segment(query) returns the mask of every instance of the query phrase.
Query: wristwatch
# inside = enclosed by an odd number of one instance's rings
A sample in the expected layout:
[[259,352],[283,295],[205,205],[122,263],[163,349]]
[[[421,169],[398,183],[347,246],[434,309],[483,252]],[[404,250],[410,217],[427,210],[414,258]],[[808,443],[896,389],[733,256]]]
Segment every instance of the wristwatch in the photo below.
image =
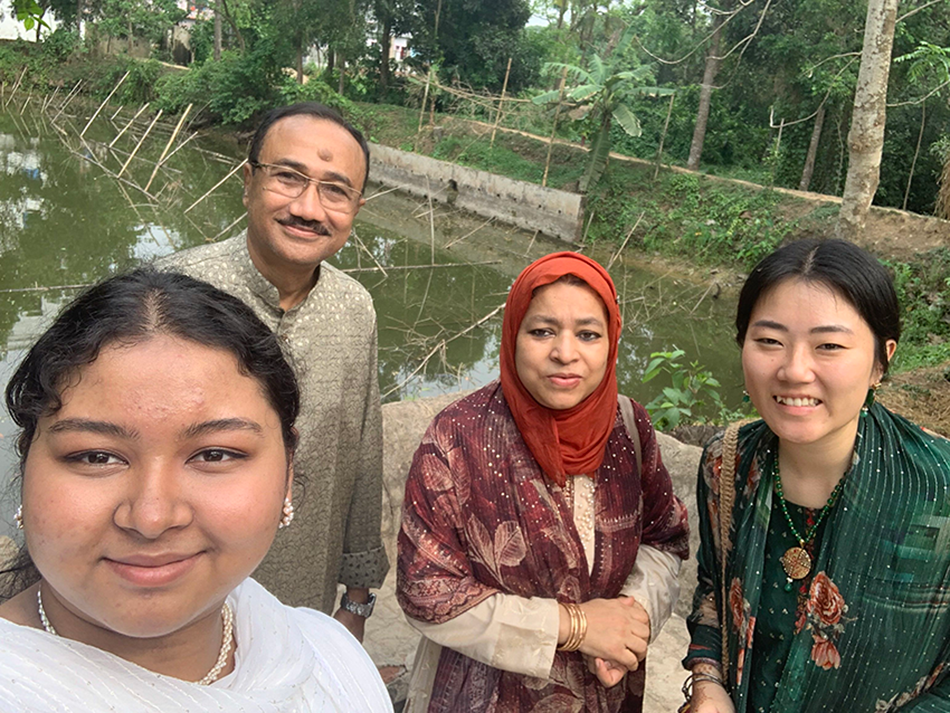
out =
[[347,611],[363,618],[367,618],[372,614],[376,599],[376,595],[372,593],[369,594],[369,600],[365,603],[358,603],[353,601],[348,597],[346,592],[344,592],[341,599],[340,606],[343,610]]

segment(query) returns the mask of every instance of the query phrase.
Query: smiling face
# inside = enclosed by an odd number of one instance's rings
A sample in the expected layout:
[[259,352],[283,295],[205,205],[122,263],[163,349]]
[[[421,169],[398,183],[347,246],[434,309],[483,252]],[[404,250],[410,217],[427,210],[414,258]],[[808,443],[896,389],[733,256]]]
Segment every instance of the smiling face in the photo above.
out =
[[523,385],[538,403],[550,409],[563,410],[576,406],[594,391],[604,378],[609,352],[608,319],[605,307],[596,293],[588,287],[556,281],[536,290],[518,331],[515,353],[516,371]]
[[[856,435],[859,416],[869,387],[881,380],[882,366],[875,363],[875,338],[867,323],[847,300],[826,285],[792,278],[782,282],[764,294],[753,308],[742,350],[742,361],[746,387],[754,405],[771,429],[783,442],[791,444],[814,444],[850,448]],[[885,346],[889,359],[897,344],[890,339]]]
[[[312,270],[343,247],[350,233],[356,212],[328,210],[322,205],[315,185],[309,185],[298,198],[288,198],[280,193],[265,188],[266,174],[262,169],[244,165],[245,188],[243,201],[248,213],[248,244],[252,258],[265,275],[274,270]],[[342,184],[361,191],[365,180],[365,158],[359,143],[345,128],[331,121],[306,115],[294,115],[278,120],[267,132],[257,159],[259,163],[286,166],[314,179]]]
[[288,457],[282,438],[280,421],[256,380],[241,374],[231,353],[161,334],[133,346],[108,346],[63,389],[61,409],[42,418],[24,465],[22,498],[27,547],[44,580],[44,604],[52,622],[62,634],[92,644],[113,633],[129,637],[161,637],[218,615],[225,596],[258,566],[274,538],[289,485]]

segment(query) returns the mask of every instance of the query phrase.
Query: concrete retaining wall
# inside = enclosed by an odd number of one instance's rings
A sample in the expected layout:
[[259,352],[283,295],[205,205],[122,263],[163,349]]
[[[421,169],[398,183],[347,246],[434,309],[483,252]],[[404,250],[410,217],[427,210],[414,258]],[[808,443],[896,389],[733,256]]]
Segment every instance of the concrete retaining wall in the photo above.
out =
[[425,197],[431,193],[433,200],[450,203],[471,212],[572,242],[580,240],[583,220],[583,196],[524,182],[380,145],[374,143],[371,147],[371,179],[390,187],[397,187],[412,194]]

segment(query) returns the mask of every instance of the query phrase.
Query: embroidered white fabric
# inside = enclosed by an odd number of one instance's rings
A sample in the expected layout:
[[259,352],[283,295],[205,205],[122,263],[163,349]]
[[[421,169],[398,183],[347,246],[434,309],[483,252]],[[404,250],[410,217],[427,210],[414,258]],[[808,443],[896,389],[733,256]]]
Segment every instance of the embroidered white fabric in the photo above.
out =
[[208,687],[154,673],[97,648],[0,619],[0,709],[3,713],[77,711],[88,713],[111,711],[133,711],[144,713],[215,712],[241,713],[380,712],[392,712],[392,705],[377,670],[364,650],[342,625],[318,611],[286,607],[254,580],[247,579],[227,598],[233,610],[236,646],[234,671]]

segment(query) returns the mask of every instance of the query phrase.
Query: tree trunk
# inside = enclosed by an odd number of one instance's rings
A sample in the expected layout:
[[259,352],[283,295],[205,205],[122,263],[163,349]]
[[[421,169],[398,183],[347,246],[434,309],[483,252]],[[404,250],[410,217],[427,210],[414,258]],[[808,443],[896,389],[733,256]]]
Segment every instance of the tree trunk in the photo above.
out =
[[694,171],[699,169],[706,132],[714,82],[719,70],[721,60],[719,56],[720,39],[722,30],[721,24],[713,33],[711,44],[706,58],[697,116],[687,164],[687,168]]
[[77,26],[77,32],[81,41],[83,38],[83,17],[84,7],[83,0],[77,0],[77,14],[76,18]]
[[338,65],[339,63],[339,70],[338,93],[342,95],[344,90],[345,68],[345,58],[340,55]]
[[837,237],[853,240],[863,231],[871,203],[878,187],[886,117],[886,98],[898,0],[869,0],[861,62],[856,88],[851,126],[848,137],[849,165],[836,231]]
[[390,68],[389,61],[391,49],[391,23],[392,19],[389,13],[385,13],[381,25],[379,41],[380,49],[380,68],[378,89],[380,95],[385,95],[388,87],[390,76]]
[[816,117],[810,142],[807,152],[802,175],[799,186],[799,190],[804,191],[808,191],[813,174],[816,159],[817,151],[820,141],[826,109],[824,104],[821,104],[817,111]]
[[214,29],[213,52],[213,57],[214,61],[219,61],[221,58],[222,44],[222,20],[221,13],[216,2],[214,9]]
[[335,53],[332,47],[328,46],[326,50],[326,56],[327,60],[326,65],[326,70],[328,75],[332,75],[335,67]]
[[227,21],[238,42],[241,54],[244,54],[246,50],[246,42],[229,10],[226,0],[218,0],[226,21]]
[[296,57],[296,82],[301,85],[304,83],[304,64],[303,60],[304,54],[304,42],[302,36],[298,42]]
[[130,12],[127,19],[128,47],[128,53],[131,57],[133,53],[133,31],[131,14]]

